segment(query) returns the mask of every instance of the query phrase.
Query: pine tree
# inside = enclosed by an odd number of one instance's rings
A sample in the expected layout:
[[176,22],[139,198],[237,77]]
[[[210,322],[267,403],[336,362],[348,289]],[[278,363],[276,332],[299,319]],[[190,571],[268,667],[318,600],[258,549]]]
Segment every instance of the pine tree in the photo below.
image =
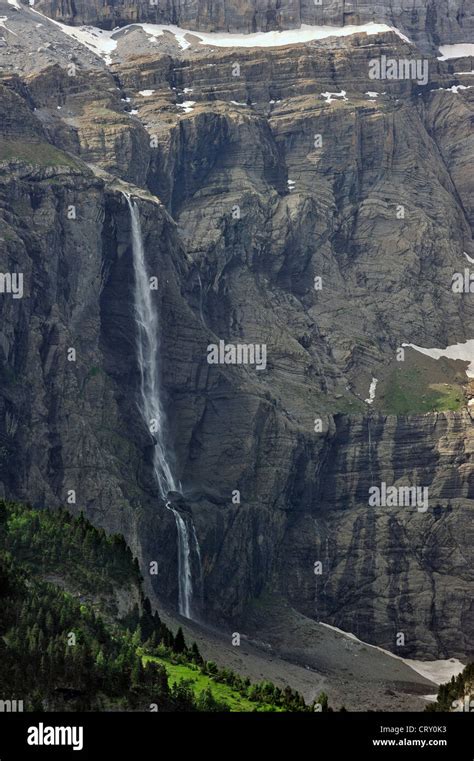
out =
[[193,642],[191,649],[191,656],[193,661],[197,664],[202,664],[203,660],[196,642]]
[[183,653],[186,649],[186,645],[184,635],[181,627],[179,627],[174,640],[173,648],[174,652],[179,653]]
[[139,686],[143,680],[144,675],[143,670],[144,672],[142,662],[140,657],[136,657],[133,664],[131,671],[131,680],[132,686]]

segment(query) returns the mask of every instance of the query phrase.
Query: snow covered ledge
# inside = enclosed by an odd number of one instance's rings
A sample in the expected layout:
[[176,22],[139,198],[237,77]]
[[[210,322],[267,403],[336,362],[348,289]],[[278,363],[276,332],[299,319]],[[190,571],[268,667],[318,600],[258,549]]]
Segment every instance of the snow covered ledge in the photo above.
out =
[[[108,31],[91,26],[73,27],[49,18],[32,8],[28,9],[60,28],[62,32],[83,45],[102,59],[109,66],[112,62],[111,55],[117,46],[119,38],[133,28],[140,28],[155,42],[166,33],[173,35],[180,48],[185,51],[194,42],[198,44],[227,48],[234,47],[248,48],[257,47],[275,47],[305,43],[332,37],[344,37],[356,34],[372,35],[392,32],[396,34],[404,41],[410,43],[409,39],[396,28],[388,25],[371,22],[363,25],[348,25],[343,27],[303,25],[296,29],[246,34],[213,32],[207,33],[188,30],[169,24],[164,25],[144,23],[138,23]],[[18,0],[9,0],[19,11],[22,6],[17,6]]]

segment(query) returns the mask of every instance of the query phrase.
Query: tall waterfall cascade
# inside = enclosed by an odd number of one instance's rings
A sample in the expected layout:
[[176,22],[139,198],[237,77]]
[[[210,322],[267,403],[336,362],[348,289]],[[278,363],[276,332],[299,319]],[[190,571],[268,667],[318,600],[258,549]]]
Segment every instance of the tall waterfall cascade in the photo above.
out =
[[159,375],[160,348],[158,312],[153,302],[149,278],[147,274],[139,208],[129,195],[124,193],[129,208],[131,221],[134,280],[134,303],[137,332],[137,355],[140,373],[140,395],[139,408],[145,423],[154,436],[155,444],[153,451],[153,470],[160,494],[164,500],[167,508],[174,514],[178,540],[178,568],[179,608],[180,614],[190,619],[194,618],[193,605],[194,594],[193,575],[193,555],[199,570],[199,584],[201,579],[200,549],[191,515],[180,513],[169,499],[170,492],[180,493],[181,487],[173,473],[170,451],[166,444],[166,416],[163,406]]

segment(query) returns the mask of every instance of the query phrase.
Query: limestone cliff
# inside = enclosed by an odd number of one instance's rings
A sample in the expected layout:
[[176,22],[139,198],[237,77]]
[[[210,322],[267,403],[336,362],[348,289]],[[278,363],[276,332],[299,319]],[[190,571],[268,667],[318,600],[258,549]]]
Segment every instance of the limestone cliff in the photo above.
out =
[[[0,479],[3,494],[40,505],[61,504],[75,491],[75,503],[94,523],[124,534],[139,558],[148,583],[159,600],[176,605],[178,564],[174,520],[158,496],[152,473],[153,440],[136,411],[139,383],[131,286],[133,278],[130,219],[122,189],[138,198],[148,267],[158,278],[157,304],[161,329],[161,369],[175,466],[202,550],[202,616],[213,623],[243,622],[250,602],[283,596],[301,613],[354,632],[360,638],[394,650],[398,633],[406,635],[402,656],[472,657],[472,589],[473,433],[466,363],[430,359],[408,348],[399,362],[402,343],[439,348],[471,340],[474,310],[471,294],[453,294],[451,279],[474,256],[472,186],[474,84],[468,58],[448,63],[429,58],[429,83],[369,80],[367,67],[374,56],[418,57],[418,50],[392,33],[268,49],[180,48],[172,38],[151,49],[143,31],[136,29],[120,40],[111,67],[42,20],[36,34],[53,40],[35,67],[10,11],[9,15],[0,98],[2,141],[0,169],[1,270],[24,272],[26,298],[0,297]],[[428,511],[368,507],[368,490],[381,483],[429,487]],[[207,346],[220,340],[267,345],[267,368],[208,364]],[[32,11],[19,11],[24,26],[39,23]],[[148,576],[149,561],[158,560],[159,576]],[[374,398],[367,401],[373,377],[378,380]]]

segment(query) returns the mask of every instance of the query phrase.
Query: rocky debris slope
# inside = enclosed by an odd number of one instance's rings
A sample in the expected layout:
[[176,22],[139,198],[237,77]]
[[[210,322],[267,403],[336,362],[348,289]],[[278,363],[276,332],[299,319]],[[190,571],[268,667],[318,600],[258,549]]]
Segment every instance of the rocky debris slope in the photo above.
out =
[[[149,270],[158,277],[157,306],[160,314],[163,382],[176,467],[201,547],[204,592],[202,613],[209,621],[245,626],[247,605],[270,594],[286,598],[303,615],[345,628],[364,640],[395,650],[400,632],[405,639],[397,654],[433,658],[472,655],[472,410],[467,405],[466,363],[429,359],[408,348],[399,362],[402,343],[439,348],[472,339],[473,296],[452,293],[451,278],[474,257],[472,234],[472,133],[474,82],[467,59],[444,61],[429,58],[429,82],[371,80],[367,72],[374,57],[420,57],[418,50],[395,34],[361,35],[272,49],[185,48],[167,39],[150,55],[143,30],[131,29],[109,66],[36,14],[22,10],[6,22],[14,32],[40,22],[46,52],[38,59],[18,52],[32,37],[10,35],[3,50],[1,179],[2,271],[22,268],[28,295],[24,300],[1,296],[1,486],[6,496],[59,505],[74,489],[76,504],[97,524],[125,533],[156,595],[171,605],[177,601],[177,562],[174,520],[158,499],[152,476],[152,440],[137,414],[138,373],[130,284],[133,280],[129,213],[121,189],[138,196]],[[429,510],[368,506],[368,488],[381,483],[428,487]],[[208,364],[207,347],[222,340],[266,346],[266,367]],[[151,560],[159,560],[159,577],[146,574]]]
[[[252,680],[268,680],[282,687],[291,685],[303,694],[307,702],[315,701],[323,691],[329,696],[331,705],[337,710],[342,706],[351,711],[393,711],[422,710],[428,701],[427,696],[436,694],[437,686],[432,680],[413,669],[413,665],[367,645],[304,616],[293,609],[284,598],[268,596],[249,609],[245,618],[245,632],[242,636],[240,648],[232,645],[232,630],[217,631],[190,621],[164,616],[167,626],[183,625],[186,640],[196,641],[203,656],[223,666],[234,669]],[[453,673],[458,673],[457,662],[449,661]]]

